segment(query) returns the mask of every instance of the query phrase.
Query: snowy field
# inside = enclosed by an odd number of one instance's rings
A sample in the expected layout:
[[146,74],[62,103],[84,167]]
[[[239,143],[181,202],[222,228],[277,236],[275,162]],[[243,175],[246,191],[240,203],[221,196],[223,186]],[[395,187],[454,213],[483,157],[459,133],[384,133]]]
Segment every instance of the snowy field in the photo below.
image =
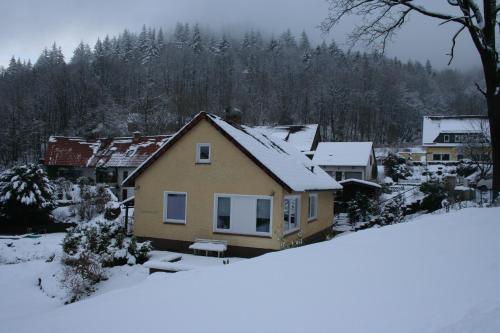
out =
[[266,255],[255,259],[172,274],[158,273],[136,279],[130,285],[124,284],[101,294],[64,307],[39,292],[31,272],[42,268],[44,260],[0,266],[0,285],[3,296],[0,300],[1,332],[147,332],[344,332],[418,333],[427,332],[500,332],[500,208],[470,208],[445,214],[422,215],[411,222],[354,233],[325,242]]

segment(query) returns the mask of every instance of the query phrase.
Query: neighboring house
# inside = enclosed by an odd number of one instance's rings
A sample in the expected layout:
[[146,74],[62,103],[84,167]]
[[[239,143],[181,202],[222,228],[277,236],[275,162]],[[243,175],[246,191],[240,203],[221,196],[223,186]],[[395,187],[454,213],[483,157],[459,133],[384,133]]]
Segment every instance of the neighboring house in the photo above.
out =
[[372,142],[320,142],[314,154],[313,163],[318,165],[337,181],[349,179],[356,179],[369,181],[377,179],[377,165]]
[[468,158],[460,147],[476,142],[480,142],[489,139],[489,125],[487,116],[469,115],[461,116],[424,116],[423,121],[423,133],[422,140],[423,148],[426,150],[427,162],[441,162],[458,161],[464,158]]
[[334,192],[343,188],[319,167],[315,167],[307,157],[293,146],[284,141],[252,128],[228,122],[217,116],[201,112],[178,132],[125,181],[126,187],[135,182],[134,234],[141,239],[153,240],[154,247],[183,251],[198,238],[227,241],[230,255],[253,256],[282,248],[284,244],[300,237],[307,241],[324,234],[332,226]]
[[255,126],[253,128],[261,132],[262,134],[283,140],[294,146],[299,150],[311,158],[313,153],[321,139],[318,124],[309,124],[305,125],[288,125],[266,126]]
[[402,148],[398,149],[397,154],[408,161],[414,162],[425,163],[426,161],[426,151],[424,148],[420,147],[409,147],[407,148]]
[[108,184],[118,197],[123,200],[133,195],[133,187],[120,187],[121,182],[138,166],[148,158],[164,143],[169,139],[170,135],[146,136],[141,136],[136,132],[133,137],[123,137],[108,139],[87,139],[75,137],[50,136],[45,155],[44,162],[50,178],[64,177],[73,180],[83,176],[91,179],[96,182]]

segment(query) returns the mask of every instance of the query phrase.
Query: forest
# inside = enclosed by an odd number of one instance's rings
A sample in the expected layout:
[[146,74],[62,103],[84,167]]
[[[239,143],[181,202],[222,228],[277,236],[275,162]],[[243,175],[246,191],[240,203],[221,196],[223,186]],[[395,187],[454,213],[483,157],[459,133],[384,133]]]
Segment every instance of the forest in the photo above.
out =
[[244,124],[258,125],[320,123],[323,140],[344,141],[374,141],[377,146],[418,144],[421,139],[422,115],[486,114],[485,100],[474,85],[484,82],[480,71],[435,70],[429,61],[424,64],[413,61],[405,62],[378,54],[342,50],[334,41],[313,45],[305,32],[296,36],[289,29],[276,37],[254,30],[231,34],[216,33],[187,23],[179,23],[169,31],[144,26],[138,34],[127,30],[116,36],[106,36],[91,46],[83,42],[78,45],[71,56],[66,58],[56,43],[42,51],[35,63],[12,57],[8,66],[0,69],[0,169],[20,163],[36,162],[43,155],[43,148],[50,135],[96,137],[125,136],[136,130],[148,135],[173,133],[195,114],[202,110],[220,115],[228,105],[242,110]]

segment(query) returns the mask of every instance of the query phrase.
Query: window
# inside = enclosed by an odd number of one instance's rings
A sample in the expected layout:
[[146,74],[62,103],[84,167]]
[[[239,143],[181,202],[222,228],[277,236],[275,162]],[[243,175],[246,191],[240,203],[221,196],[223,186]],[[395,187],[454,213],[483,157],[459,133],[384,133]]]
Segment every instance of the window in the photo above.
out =
[[432,157],[433,155],[433,160],[436,161],[440,161],[441,159],[441,154],[433,154]]
[[464,155],[462,154],[458,154],[457,156],[457,160],[459,160],[459,161],[464,159]]
[[444,142],[450,142],[450,135],[444,135]]
[[283,219],[283,230],[285,234],[290,233],[300,228],[300,220],[299,211],[300,213],[299,204],[299,196],[288,196],[284,198],[283,207],[284,212]]
[[128,193],[127,189],[122,189],[122,196],[121,200],[123,201],[127,199],[128,195]]
[[128,171],[123,171],[123,175],[122,180],[125,180],[128,176]]
[[360,179],[361,181],[362,177],[362,173],[360,172],[345,172],[345,178],[348,179]]
[[256,231],[259,232],[266,232],[266,233],[270,232],[271,212],[271,200],[267,199],[257,199],[256,220]]
[[210,163],[211,157],[211,148],[210,144],[206,143],[198,143],[196,147],[196,163]]
[[308,219],[309,221],[314,220],[317,218],[317,210],[318,194],[316,193],[310,193],[309,196],[309,200]]
[[449,161],[450,159],[450,155],[448,154],[442,154],[441,156],[441,160],[445,161]]
[[227,230],[230,229],[231,202],[231,198],[229,197],[218,197],[217,202],[217,229],[223,229]]
[[341,181],[342,179],[342,172],[337,171],[336,173],[335,171],[335,180],[337,181]]
[[164,192],[164,222],[171,223],[175,223],[186,224],[186,212],[187,204],[186,206],[187,197],[187,193],[183,192]]
[[266,196],[243,195],[231,194],[215,194],[214,207],[214,232],[228,233],[246,235],[257,235],[270,236],[272,228],[272,197]]

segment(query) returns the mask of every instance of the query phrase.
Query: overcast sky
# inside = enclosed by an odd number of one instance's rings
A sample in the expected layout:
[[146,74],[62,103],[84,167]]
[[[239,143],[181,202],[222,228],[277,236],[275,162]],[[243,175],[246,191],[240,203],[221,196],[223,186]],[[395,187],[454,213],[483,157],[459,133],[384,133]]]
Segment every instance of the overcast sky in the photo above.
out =
[[[324,37],[317,27],[327,14],[327,5],[324,0],[43,0],[0,0],[2,11],[0,22],[0,64],[5,66],[13,55],[22,59],[31,59],[34,63],[44,47],[51,45],[54,41],[61,46],[67,59],[71,58],[73,49],[82,40],[93,45],[98,36],[115,35],[127,28],[138,32],[143,24],[170,29],[179,21],[208,25],[213,31],[232,31],[249,28],[254,28],[277,35],[287,28],[291,28],[294,33],[298,34],[305,29],[313,41],[317,42],[334,39],[342,46],[346,35],[355,25],[356,19],[348,18],[336,30]],[[387,55],[405,60],[411,59],[423,62],[429,59],[435,68],[445,68],[447,63],[451,36],[456,28],[451,24],[439,27],[438,21],[413,15],[408,25],[401,31],[388,48]],[[453,67],[466,69],[478,66],[479,61],[469,37],[465,33],[459,42]],[[421,3],[431,3],[443,10],[447,9],[446,0],[422,0]]]

